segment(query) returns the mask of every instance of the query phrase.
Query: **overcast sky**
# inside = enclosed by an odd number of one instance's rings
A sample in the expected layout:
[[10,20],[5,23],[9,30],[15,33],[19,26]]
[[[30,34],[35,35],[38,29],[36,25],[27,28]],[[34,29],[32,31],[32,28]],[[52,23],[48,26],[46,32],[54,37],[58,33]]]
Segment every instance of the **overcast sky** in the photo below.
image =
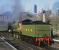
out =
[[[13,10],[13,6],[15,5],[15,1],[20,1],[17,3],[20,3],[22,7],[25,11],[28,11],[33,12],[34,4],[36,4],[38,8],[38,11],[42,9],[42,8],[45,9],[52,9],[54,3],[59,1],[59,0],[0,0],[0,13],[7,11],[8,11],[12,12]],[[21,8],[21,7],[20,6],[20,8]]]

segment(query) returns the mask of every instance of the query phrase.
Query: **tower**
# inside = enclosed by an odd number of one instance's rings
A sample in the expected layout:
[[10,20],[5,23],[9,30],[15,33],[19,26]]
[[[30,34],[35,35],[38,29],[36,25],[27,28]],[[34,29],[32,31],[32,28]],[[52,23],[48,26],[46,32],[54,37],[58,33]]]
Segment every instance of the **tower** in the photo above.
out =
[[37,5],[35,3],[34,8],[34,13],[37,13]]

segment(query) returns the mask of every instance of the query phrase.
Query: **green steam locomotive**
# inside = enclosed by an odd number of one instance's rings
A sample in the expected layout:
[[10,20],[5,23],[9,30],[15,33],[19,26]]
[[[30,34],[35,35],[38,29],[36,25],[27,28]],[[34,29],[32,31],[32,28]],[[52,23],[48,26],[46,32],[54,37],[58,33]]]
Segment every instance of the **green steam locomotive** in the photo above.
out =
[[51,38],[52,34],[51,36],[52,29],[51,31],[51,25],[47,23],[43,23],[42,21],[33,21],[29,20],[25,20],[20,23],[14,24],[13,27],[14,27],[13,31],[15,32],[19,32],[21,40],[23,40],[31,42],[36,45],[40,45],[38,46],[44,45],[48,46],[52,44],[52,36]]

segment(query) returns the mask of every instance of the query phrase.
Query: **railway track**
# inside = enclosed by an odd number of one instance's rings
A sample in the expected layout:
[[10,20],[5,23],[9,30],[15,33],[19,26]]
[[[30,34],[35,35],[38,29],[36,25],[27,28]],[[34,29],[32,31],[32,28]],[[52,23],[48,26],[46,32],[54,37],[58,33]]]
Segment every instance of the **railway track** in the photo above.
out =
[[[20,41],[17,42],[13,41],[15,42],[11,41],[8,41],[9,43],[13,45],[13,46],[19,50],[43,50],[43,48],[35,46],[31,44],[27,43],[23,41],[18,40]],[[17,41],[17,40],[16,39],[16,41]],[[18,42],[19,42],[19,43],[18,44]]]
[[[13,38],[11,38],[11,33],[8,37],[8,34],[5,33],[5,35],[2,35],[8,39],[6,41],[12,45],[19,50],[59,50],[59,43],[55,43],[51,46],[50,47],[46,47],[42,48],[34,45],[26,42],[19,39],[9,40]],[[7,35],[7,36],[6,37],[6,35]]]
[[[9,43],[14,46],[14,47],[17,48],[18,50],[43,50],[42,48],[38,48],[38,47],[28,43],[24,41],[21,41],[20,39],[16,39],[16,40],[10,40],[12,38],[10,37],[12,35],[8,36],[8,34],[5,33],[3,36],[6,38],[5,40]],[[7,40],[6,39],[7,39]]]
[[26,42],[19,39],[13,40],[9,40],[11,39],[12,39],[12,38],[11,34],[7,33],[9,34],[5,33],[3,34],[1,33],[2,36],[6,38],[8,43],[9,43],[15,47],[19,50],[43,50],[43,49],[33,45]]
[[[59,48],[59,43],[55,43],[51,46],[42,48],[41,47],[30,44],[24,41],[19,40],[18,42],[13,41],[9,41],[9,43],[10,43],[19,50],[59,50],[59,49],[58,46]],[[16,41],[17,41],[17,40],[16,39]]]

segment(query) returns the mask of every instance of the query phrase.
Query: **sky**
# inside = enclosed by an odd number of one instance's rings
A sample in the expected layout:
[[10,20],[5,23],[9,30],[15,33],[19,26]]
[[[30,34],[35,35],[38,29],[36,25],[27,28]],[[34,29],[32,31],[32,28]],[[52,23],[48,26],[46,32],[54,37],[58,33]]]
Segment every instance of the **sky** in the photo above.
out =
[[[23,7],[21,8],[25,11],[34,12],[33,8],[34,10],[34,4],[38,5],[37,6],[38,12],[42,9],[47,9],[45,10],[49,9],[53,9],[52,8],[55,2],[59,2],[59,0],[0,0],[0,13],[2,13],[8,11],[12,12],[14,8],[15,4],[15,1],[20,1],[18,3],[20,4],[17,6],[20,6],[19,8]],[[21,6],[20,5],[21,3]]]
[[12,9],[12,8],[14,4],[14,0],[0,0],[0,13],[7,12],[5,11],[10,11],[11,13]]
[[58,2],[59,0],[21,0],[22,4],[26,11],[34,12],[33,11],[35,10],[33,10],[34,8],[34,4],[38,5],[37,6],[38,12],[42,9],[47,9],[45,10],[49,9],[52,9],[55,2]]

